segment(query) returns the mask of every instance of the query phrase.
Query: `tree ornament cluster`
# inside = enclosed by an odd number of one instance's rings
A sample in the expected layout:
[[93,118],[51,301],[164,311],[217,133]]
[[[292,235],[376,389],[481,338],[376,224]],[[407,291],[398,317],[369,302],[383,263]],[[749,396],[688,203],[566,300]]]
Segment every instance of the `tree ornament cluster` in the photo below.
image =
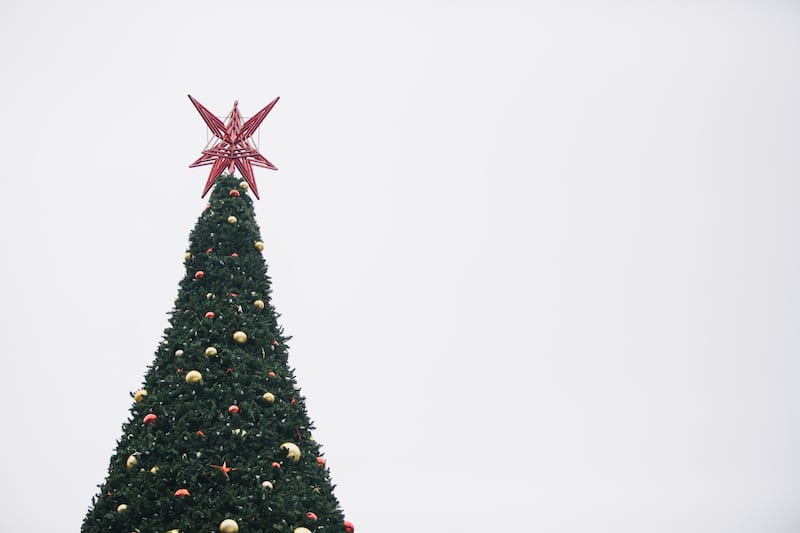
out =
[[221,532],[276,531],[305,533],[348,531],[320,448],[310,435],[314,428],[292,370],[288,365],[287,339],[277,323],[278,315],[270,304],[271,289],[262,253],[264,249],[254,217],[247,184],[229,176],[221,176],[190,238],[190,247],[184,255],[185,275],[163,340],[140,388],[132,393],[131,419],[125,424],[109,472],[83,524],[82,533],[98,533],[110,531],[172,532],[210,531],[216,528]]

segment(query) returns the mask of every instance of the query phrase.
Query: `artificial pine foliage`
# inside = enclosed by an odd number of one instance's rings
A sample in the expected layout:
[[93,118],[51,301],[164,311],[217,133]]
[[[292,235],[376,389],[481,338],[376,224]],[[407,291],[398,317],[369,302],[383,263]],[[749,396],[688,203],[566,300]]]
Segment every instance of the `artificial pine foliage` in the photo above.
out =
[[[219,524],[228,519],[235,521],[240,532],[290,533],[303,526],[316,533],[344,533],[343,514],[334,495],[328,469],[310,432],[314,429],[288,359],[287,340],[276,320],[278,316],[270,300],[270,281],[261,251],[259,228],[255,220],[252,200],[232,175],[218,177],[209,202],[191,234],[185,261],[186,269],[168,327],[144,379],[143,388],[135,393],[130,418],[124,425],[107,475],[82,525],[82,532],[205,533],[228,530]],[[293,445],[301,452],[296,461]]]

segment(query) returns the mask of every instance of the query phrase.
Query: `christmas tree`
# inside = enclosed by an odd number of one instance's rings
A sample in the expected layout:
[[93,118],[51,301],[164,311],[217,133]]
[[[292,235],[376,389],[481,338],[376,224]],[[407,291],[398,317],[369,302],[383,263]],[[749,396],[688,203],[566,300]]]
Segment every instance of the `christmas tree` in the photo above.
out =
[[[111,460],[107,478],[96,495],[81,528],[84,533],[106,532],[177,533],[237,532],[334,533],[354,531],[339,507],[325,461],[311,433],[314,429],[288,358],[287,336],[283,334],[270,298],[271,287],[249,189],[258,197],[251,165],[274,168],[248,140],[277,100],[244,123],[236,105],[224,123],[192,99],[217,140],[192,166],[213,165],[204,194],[213,187],[210,199],[191,234],[185,257],[185,272],[166,331],[140,389],[133,393],[133,404]],[[233,176],[234,167],[239,169],[245,181]]]

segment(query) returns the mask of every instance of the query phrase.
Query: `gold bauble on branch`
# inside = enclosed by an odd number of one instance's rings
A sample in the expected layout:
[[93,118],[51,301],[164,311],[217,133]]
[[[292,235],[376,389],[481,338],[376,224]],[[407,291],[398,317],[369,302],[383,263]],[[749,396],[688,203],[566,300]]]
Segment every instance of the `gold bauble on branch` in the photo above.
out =
[[245,332],[241,331],[235,331],[232,336],[233,340],[238,344],[244,344],[247,342],[248,338]]
[[254,243],[255,248],[260,252],[264,250],[264,245],[262,241],[258,241]]
[[230,224],[236,224],[237,220],[237,218],[236,217],[231,215],[227,218],[227,222]]
[[190,370],[186,375],[185,379],[187,383],[192,384],[201,383],[203,379],[202,375],[199,371],[195,370]]
[[272,489],[273,487],[273,483],[269,481],[266,480],[262,482],[261,485],[264,489]]
[[136,403],[140,403],[146,398],[148,393],[145,389],[140,389],[135,392],[133,397],[135,402]]
[[294,533],[312,533],[308,528],[304,527],[300,526],[302,527],[298,527],[293,530]]
[[218,353],[217,349],[215,347],[211,346],[212,347],[207,347],[204,353],[208,357],[215,357]]
[[154,475],[158,473],[159,469],[158,466],[153,466],[149,471],[150,473]]
[[128,509],[128,505],[123,503],[123,504],[118,505],[116,509],[117,511],[118,512],[123,512]]
[[265,304],[262,300],[258,299],[253,302],[253,304],[257,309],[262,310],[265,308]]
[[238,523],[232,519],[225,519],[220,523],[219,530],[222,533],[238,533],[239,529]]
[[249,186],[246,181],[240,181],[238,185],[242,190],[247,191],[249,188]]
[[132,455],[129,455],[126,461],[126,467],[128,470],[132,470],[138,463],[138,459],[135,454],[130,454]]
[[289,442],[282,443],[279,447],[287,452],[287,458],[291,459],[294,463],[298,462],[301,456],[301,452],[299,448],[296,444]]
[[269,392],[266,392],[262,395],[262,399],[266,402],[272,405],[275,401],[275,397],[273,393]]

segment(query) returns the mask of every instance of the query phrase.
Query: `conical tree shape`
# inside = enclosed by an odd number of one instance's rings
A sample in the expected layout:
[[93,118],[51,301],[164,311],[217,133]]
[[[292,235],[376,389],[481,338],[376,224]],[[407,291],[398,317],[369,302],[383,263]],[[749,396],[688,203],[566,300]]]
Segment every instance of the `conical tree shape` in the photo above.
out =
[[124,425],[108,474],[83,523],[82,532],[203,533],[234,530],[249,532],[291,533],[300,526],[319,533],[344,533],[343,516],[335,496],[327,467],[311,434],[313,427],[292,370],[288,364],[287,340],[277,322],[278,315],[270,302],[270,282],[261,252],[260,236],[251,199],[234,176],[221,176],[211,194],[210,201],[191,234],[185,262],[186,269],[168,327],[140,391],[135,394],[130,418]]

